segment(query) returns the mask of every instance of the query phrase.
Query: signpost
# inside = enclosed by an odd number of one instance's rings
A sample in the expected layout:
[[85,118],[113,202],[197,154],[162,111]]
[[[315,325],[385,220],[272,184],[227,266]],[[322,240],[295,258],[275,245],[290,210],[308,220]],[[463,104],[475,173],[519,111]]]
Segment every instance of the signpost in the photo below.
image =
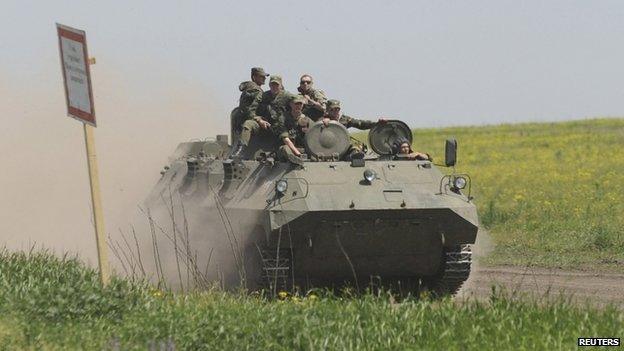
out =
[[83,122],[92,202],[93,213],[97,247],[100,278],[102,285],[107,285],[110,277],[101,201],[99,181],[94,138],[94,130],[96,124],[88,56],[85,32],[56,23],[57,29],[68,116]]

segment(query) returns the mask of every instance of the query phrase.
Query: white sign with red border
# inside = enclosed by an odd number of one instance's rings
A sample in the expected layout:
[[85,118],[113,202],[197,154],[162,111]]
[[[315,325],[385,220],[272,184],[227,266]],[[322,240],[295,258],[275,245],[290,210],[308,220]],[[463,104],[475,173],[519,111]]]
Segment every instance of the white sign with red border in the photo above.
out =
[[60,53],[64,82],[68,116],[89,124],[95,127],[96,123],[94,107],[86,39],[86,35],[84,31],[65,26],[57,23],[57,29]]

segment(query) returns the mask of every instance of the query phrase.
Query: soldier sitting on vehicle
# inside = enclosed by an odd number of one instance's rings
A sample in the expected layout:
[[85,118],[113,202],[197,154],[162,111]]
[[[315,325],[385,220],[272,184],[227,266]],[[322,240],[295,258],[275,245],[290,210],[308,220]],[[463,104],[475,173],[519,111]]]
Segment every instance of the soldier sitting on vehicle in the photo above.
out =
[[274,124],[287,108],[292,97],[292,94],[286,91],[283,85],[281,76],[275,75],[271,75],[269,82],[269,91],[264,92],[256,97],[256,101],[251,105],[251,111],[256,121],[260,118],[265,121],[269,122],[270,124]]
[[302,153],[300,149],[304,147],[305,143],[304,138],[311,121],[309,118],[302,114],[302,110],[306,99],[300,95],[296,95],[291,98],[290,105],[290,109],[284,112],[280,117],[276,123],[275,128],[276,133],[283,144],[279,149],[277,154],[280,159],[289,161],[293,163],[301,165],[303,161],[301,157]]
[[[251,70],[251,81],[242,82],[239,86],[239,90],[241,91],[241,95],[239,99],[239,106],[234,117],[234,133],[242,133],[244,122],[251,119],[255,116],[252,113],[252,107],[257,97],[263,93],[261,86],[264,84],[268,75],[262,67],[253,67]],[[239,143],[232,154],[232,156],[240,156],[244,147],[239,139]]]
[[424,153],[416,152],[412,150],[410,142],[406,138],[402,137],[397,139],[393,145],[393,151],[396,159],[422,160],[433,161],[431,157],[428,153]]
[[[385,123],[387,120],[383,118],[379,118],[377,122],[353,118],[346,115],[341,114],[341,110],[340,101],[332,99],[327,102],[327,113],[323,119],[323,123],[326,125],[332,120],[337,121],[342,124],[347,128],[351,128],[351,127],[362,130],[366,130],[370,129],[379,123]],[[346,154],[347,159],[360,159],[364,157],[363,145],[358,142],[352,142],[349,149]]]
[[303,114],[315,121],[317,121],[323,117],[325,113],[327,98],[324,92],[313,88],[313,80],[311,76],[307,74],[303,74],[300,79],[300,85],[298,89],[299,93],[304,96],[305,100],[303,110]]
[[239,142],[236,149],[232,154],[232,157],[237,157],[243,154],[246,147],[248,146],[252,136],[256,134],[260,129],[272,131],[271,127],[277,120],[281,114],[283,114],[290,99],[290,94],[283,89],[282,80],[280,76],[273,75],[270,78],[269,86],[270,90],[257,95],[255,99],[249,107],[249,114],[253,117],[246,120],[243,124]]

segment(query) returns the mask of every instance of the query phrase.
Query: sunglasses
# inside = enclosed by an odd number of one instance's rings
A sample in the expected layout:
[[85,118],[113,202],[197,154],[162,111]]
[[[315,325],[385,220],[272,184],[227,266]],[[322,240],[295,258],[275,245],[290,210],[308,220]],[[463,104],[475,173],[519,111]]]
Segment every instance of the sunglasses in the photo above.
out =
[[301,79],[300,84],[312,84],[312,81],[302,80]]

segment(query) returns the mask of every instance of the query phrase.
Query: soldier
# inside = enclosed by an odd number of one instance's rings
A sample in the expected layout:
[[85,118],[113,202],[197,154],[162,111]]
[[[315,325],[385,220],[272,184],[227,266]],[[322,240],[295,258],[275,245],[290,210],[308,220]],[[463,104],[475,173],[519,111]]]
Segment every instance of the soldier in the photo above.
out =
[[[234,132],[242,134],[243,128],[243,124],[254,117],[252,113],[252,108],[257,96],[263,93],[261,86],[265,83],[267,75],[262,67],[253,67],[251,70],[251,81],[247,81],[243,82],[239,85],[239,89],[241,92],[237,114],[234,118]],[[231,156],[240,156],[246,144],[240,139]]]
[[[338,121],[347,128],[351,128],[351,127],[362,130],[366,130],[370,129],[379,123],[384,123],[388,120],[381,118],[376,122],[366,120],[362,120],[354,118],[341,114],[340,100],[329,100],[327,103],[327,115],[323,118],[323,122],[326,126],[330,120]],[[364,158],[363,146],[359,143],[352,143],[347,153],[347,158],[352,159]]]
[[289,104],[292,95],[284,89],[281,76],[273,75],[270,77],[269,86],[270,90],[261,94],[256,97],[256,101],[252,104],[251,111],[254,115],[254,119],[260,116],[266,121],[272,124],[276,122],[279,117],[283,114]]
[[270,90],[257,95],[250,108],[251,119],[247,119],[243,124],[240,138],[236,150],[233,152],[232,157],[240,157],[249,144],[251,137],[261,129],[270,130],[271,127],[285,110],[291,95],[283,90],[281,77],[274,75],[270,77],[269,86]]
[[301,165],[303,161],[300,157],[302,153],[299,149],[304,147],[304,138],[311,121],[309,118],[302,114],[303,107],[306,100],[302,95],[296,95],[291,98],[290,105],[290,109],[284,112],[280,117],[276,124],[276,131],[280,140],[285,144],[278,149],[278,155],[281,159],[285,159],[296,164]]
[[422,153],[413,151],[409,142],[410,141],[402,137],[397,139],[393,145],[393,150],[397,157],[395,158],[406,158],[412,160],[424,160],[433,161],[431,157],[428,153]]
[[306,99],[303,113],[314,121],[317,121],[323,117],[325,113],[325,109],[327,98],[324,92],[313,88],[313,80],[311,76],[307,74],[303,74],[300,79],[300,85],[298,89],[299,93]]

